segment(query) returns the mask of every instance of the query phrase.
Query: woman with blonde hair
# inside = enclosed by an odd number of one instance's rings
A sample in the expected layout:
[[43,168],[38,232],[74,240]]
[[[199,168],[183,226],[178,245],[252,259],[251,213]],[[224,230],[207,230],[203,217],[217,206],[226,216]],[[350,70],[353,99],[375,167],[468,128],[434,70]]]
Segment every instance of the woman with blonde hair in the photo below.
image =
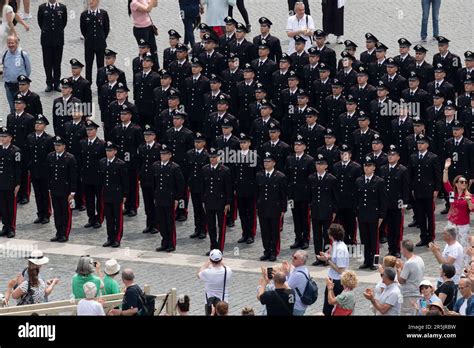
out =
[[334,294],[334,284],[330,278],[326,278],[326,282],[328,293],[328,303],[334,306],[331,316],[348,316],[353,314],[355,307],[355,300],[354,289],[358,286],[358,281],[356,273],[352,271],[344,271],[341,276],[341,283],[344,289],[343,292],[336,296]]

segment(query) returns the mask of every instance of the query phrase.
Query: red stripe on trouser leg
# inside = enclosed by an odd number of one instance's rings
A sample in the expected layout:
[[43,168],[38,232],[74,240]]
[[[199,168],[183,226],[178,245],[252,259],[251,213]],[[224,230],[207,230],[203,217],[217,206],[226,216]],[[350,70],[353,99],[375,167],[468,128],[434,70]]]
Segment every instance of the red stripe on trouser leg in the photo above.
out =
[[14,231],[16,230],[16,221],[17,209],[17,205],[16,200],[17,202],[17,197],[18,196],[14,195],[13,204],[13,212],[11,225]]
[[[224,211],[222,222],[222,235],[221,237],[219,246],[221,251],[223,252],[224,250],[225,242],[226,224],[226,214]],[[218,216],[217,217],[218,219]]]
[[121,241],[123,232],[123,203],[120,203],[119,210],[119,220],[118,224],[119,224],[118,228],[117,237],[116,241],[119,242]]
[[404,213],[402,209],[401,213],[400,230],[400,234],[399,238],[398,249],[400,249],[400,243],[403,239],[404,225]]
[[49,214],[48,219],[52,214],[52,210],[51,195],[49,191],[48,192],[48,216]]
[[136,180],[136,199],[135,210],[138,210],[139,204],[139,182],[138,175],[137,173]]
[[234,210],[232,219],[235,221],[237,218],[238,205],[237,204],[237,199],[234,195]]
[[276,255],[278,256],[280,252],[280,244],[281,236],[280,234],[282,222],[282,218],[279,218],[278,231],[278,236],[276,246]]
[[255,239],[256,234],[257,220],[256,203],[256,199],[254,199],[253,210],[254,213],[253,214],[254,216],[252,230],[252,235]]
[[176,247],[176,225],[175,220],[176,210],[173,205],[172,212],[172,244],[175,249]]
[[71,229],[72,223],[72,213],[71,208],[69,204],[69,201],[67,201],[67,205],[68,221],[66,228],[66,240],[67,238],[68,240]]
[[307,218],[308,235],[308,240],[307,240],[309,244],[311,237],[310,237],[311,235],[311,220],[310,209],[308,205]]
[[435,232],[435,212],[435,203],[433,198],[432,203],[432,215],[433,227],[431,232],[432,240],[433,241],[434,241],[436,237]]
[[186,197],[186,201],[184,205],[184,208],[183,209],[185,213],[185,216],[189,215],[188,214],[188,210],[186,204],[186,202],[190,202],[189,201],[190,196],[190,192],[189,187],[186,187],[185,192]]

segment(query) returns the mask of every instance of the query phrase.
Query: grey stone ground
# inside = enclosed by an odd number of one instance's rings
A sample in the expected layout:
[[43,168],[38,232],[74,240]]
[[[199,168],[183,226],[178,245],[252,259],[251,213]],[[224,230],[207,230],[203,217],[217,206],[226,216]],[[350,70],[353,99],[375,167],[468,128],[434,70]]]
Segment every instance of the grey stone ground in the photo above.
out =
[[[345,16],[346,33],[344,37],[355,41],[359,46],[358,53],[363,51],[365,32],[370,31],[389,47],[388,56],[395,56],[398,52],[396,40],[403,36],[415,44],[419,38],[421,14],[420,2],[411,0],[393,0],[389,1],[359,0],[347,2]],[[193,314],[202,313],[202,286],[195,277],[196,269],[190,267],[157,265],[135,262],[126,265],[136,269],[139,284],[150,283],[154,291],[164,291],[171,287],[176,287],[180,293],[192,294]],[[119,53],[117,66],[126,72],[128,81],[132,80],[131,61],[138,54],[132,32],[132,26],[126,12],[126,0],[102,0],[103,5],[110,13],[112,29],[108,41],[109,47]],[[472,23],[470,13],[472,9],[470,0],[452,0],[442,4],[440,23],[441,33],[452,40],[451,45],[452,51],[462,56],[463,52],[473,48]],[[32,55],[32,90],[41,94],[46,117],[51,118],[52,101],[58,94],[41,92],[44,88],[44,76],[38,26],[35,18],[28,21],[31,31],[27,33],[20,27],[21,46]],[[280,37],[285,48],[287,44],[284,31],[287,15],[286,0],[246,0],[253,28],[250,38],[258,32],[258,17],[265,15],[275,22],[271,32]],[[83,43],[79,38],[79,17],[82,10],[82,0],[71,0],[66,3],[69,10],[69,20],[66,32],[66,43],[63,59],[63,76],[69,76],[69,59],[76,58],[84,62]],[[47,242],[54,234],[54,224],[38,226],[32,224],[36,214],[33,195],[30,204],[18,207],[17,238]],[[254,295],[258,280],[257,274],[237,272],[231,287],[231,312],[236,315],[243,306],[249,304],[259,308]],[[140,232],[144,227],[144,213],[142,205],[136,218],[125,218],[123,246],[152,252],[159,243],[159,236],[144,235]],[[158,42],[160,59],[167,42],[166,30],[173,28],[183,33],[182,25],[179,15],[177,1],[162,0],[152,16],[160,31]],[[76,258],[54,255],[44,273],[45,277],[62,275],[62,283],[55,291],[54,299],[68,298],[70,290],[69,280],[75,268]],[[255,260],[263,253],[258,229],[256,243],[250,246],[235,243],[240,236],[240,222],[234,228],[228,229],[225,252],[227,257]],[[177,253],[203,255],[209,248],[208,240],[191,240],[188,236],[193,230],[192,209],[188,221],[177,224]],[[105,239],[105,227],[99,230],[83,229],[87,214],[74,212],[70,243],[86,244],[100,246]],[[291,212],[285,216],[285,222],[282,237],[280,260],[289,259],[291,253],[289,247],[293,240]],[[1,259],[0,264],[0,279],[3,285],[14,274],[23,267],[23,260]],[[425,248],[416,251],[424,258],[428,276],[435,277],[439,271],[434,258]],[[368,284],[362,284],[357,291],[358,297],[357,314],[368,314],[367,303],[360,294]],[[405,219],[405,236],[418,242],[418,230],[406,227],[411,220],[411,212],[407,212]],[[320,1],[310,1],[317,28],[321,27]],[[7,109],[5,95],[0,91],[0,118],[5,119]],[[321,289],[320,298],[311,309],[311,315],[321,311],[323,284],[318,280]],[[423,45],[429,49],[428,61],[436,51],[436,41],[430,41]],[[438,238],[446,220],[444,216],[436,214]],[[330,37],[331,46],[340,52],[344,45],[334,45],[334,37]],[[32,13],[36,13],[39,1],[32,1]],[[355,259],[351,264],[351,268],[356,268],[361,263]],[[380,253],[383,257],[388,252],[384,244]],[[436,212],[442,210],[442,202],[438,200]],[[98,101],[93,87],[94,102]],[[240,15],[235,9],[236,17],[240,20]]]

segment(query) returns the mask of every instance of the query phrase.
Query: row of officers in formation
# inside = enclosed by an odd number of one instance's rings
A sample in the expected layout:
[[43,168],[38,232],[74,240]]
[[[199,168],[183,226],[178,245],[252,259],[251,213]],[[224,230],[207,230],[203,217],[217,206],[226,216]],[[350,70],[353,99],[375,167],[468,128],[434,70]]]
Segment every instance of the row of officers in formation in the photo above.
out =
[[[120,123],[112,129],[110,142],[97,137],[98,124],[89,119],[84,122],[81,110],[73,111],[73,120],[65,123],[65,136],[51,136],[45,131],[49,121],[41,114],[36,118],[19,110],[26,105],[20,95],[14,102],[18,112],[8,118],[9,126],[0,131],[0,210],[3,226],[1,235],[14,238],[16,226],[16,202],[26,175],[26,191],[33,184],[38,216],[34,223],[45,224],[50,221],[52,203],[56,234],[50,241],[67,242],[71,229],[71,208],[87,210],[88,222],[84,228],[100,228],[105,217],[108,237],[103,247],[119,247],[123,234],[123,215],[135,216],[138,205],[138,192],[141,185],[146,217],[145,233],[161,233],[162,241],[158,251],[174,251],[176,247],[176,220],[186,220],[189,195],[193,205],[195,231],[190,238],[210,238],[210,249],[224,249],[226,227],[233,227],[238,211],[243,235],[238,242],[253,244],[256,232],[256,220],[258,216],[264,251],[261,260],[275,261],[280,249],[280,233],[285,212],[291,208],[295,238],[291,248],[309,248],[311,224],[316,256],[329,244],[327,229],[334,220],[340,222],[346,230],[346,244],[357,244],[357,226],[364,248],[364,262],[361,268],[371,268],[374,254],[378,253],[379,241],[388,240],[390,253],[399,257],[405,208],[412,205],[420,231],[419,246],[426,245],[434,239],[434,200],[442,189],[440,156],[430,151],[430,138],[424,133],[424,120],[414,119],[413,133],[404,138],[410,149],[405,165],[401,162],[403,150],[395,144],[389,145],[384,153],[383,137],[374,132],[366,152],[361,156],[358,152],[366,148],[343,144],[337,145],[337,135],[330,127],[323,130],[323,144],[310,154],[311,139],[302,134],[297,134],[291,146],[279,139],[282,132],[279,122],[271,118],[272,103],[264,103],[260,120],[269,122],[266,141],[260,146],[254,144],[255,138],[244,133],[233,134],[234,125],[225,119],[220,127],[221,133],[211,146],[204,134],[185,128],[186,114],[181,112],[173,114],[172,125],[160,139],[154,126],[146,125],[143,130],[132,121],[132,111],[127,107],[121,108]],[[445,143],[453,162],[449,170],[450,178],[461,174],[471,179],[474,152],[472,142],[463,136],[464,124],[454,119],[451,137]],[[356,139],[367,132],[367,116],[358,115],[359,128],[353,134]],[[304,130],[314,127],[318,111],[309,107]],[[16,124],[19,118],[31,120],[34,132],[28,132],[28,123]]]

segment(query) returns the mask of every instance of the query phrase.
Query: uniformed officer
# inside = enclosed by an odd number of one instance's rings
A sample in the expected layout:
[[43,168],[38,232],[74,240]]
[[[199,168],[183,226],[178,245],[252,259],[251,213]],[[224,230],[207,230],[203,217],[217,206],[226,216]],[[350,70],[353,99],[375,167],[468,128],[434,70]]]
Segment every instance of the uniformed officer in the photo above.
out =
[[297,75],[293,70],[290,70],[291,64],[291,59],[289,55],[284,52],[278,62],[279,66],[279,70],[274,72],[272,76],[273,94],[274,92],[273,99],[277,101],[281,100],[281,94],[284,89],[288,88],[288,79],[290,74]]
[[43,57],[43,64],[45,71],[47,88],[46,86],[45,92],[50,92],[54,90],[60,92],[61,65],[64,42],[64,29],[67,24],[67,18],[68,12],[66,6],[55,0],[47,0],[49,1],[38,6],[38,24],[41,30],[41,42]]
[[363,174],[361,165],[351,160],[352,150],[347,144],[342,144],[340,147],[340,161],[334,164],[332,170],[332,174],[337,178],[336,197],[338,204],[336,219],[344,228],[345,232],[345,243],[348,245],[356,244],[357,236],[356,231],[356,213],[355,215],[356,199],[355,182],[357,178]]
[[256,181],[257,189],[256,193],[257,201],[257,212],[261,231],[264,254],[260,257],[260,261],[268,261],[275,262],[280,250],[280,229],[284,214],[287,209],[287,183],[286,176],[281,172],[275,169],[275,160],[271,154],[267,151],[263,160],[264,170],[257,173]]
[[222,134],[222,126],[225,120],[231,124],[233,129],[238,132],[239,128],[239,122],[236,117],[228,112],[230,105],[230,99],[228,95],[222,94],[218,98],[216,108],[217,106],[217,111],[209,115],[209,117],[205,125],[205,134],[207,137],[209,144],[213,145],[217,137]]
[[375,52],[376,60],[370,63],[367,67],[369,75],[369,83],[375,86],[377,82],[381,80],[383,76],[387,73],[386,66],[387,60],[386,53],[389,48],[382,43],[378,41],[376,44]]
[[204,126],[204,94],[210,90],[209,79],[201,73],[203,69],[203,64],[196,56],[192,60],[192,75],[185,79],[185,90],[182,92],[186,95],[185,107],[188,114],[192,131],[202,131]]
[[176,97],[179,97],[179,90],[172,88],[172,77],[170,73],[165,69],[161,69],[158,73],[160,77],[160,86],[154,88],[153,90],[154,100],[156,108],[155,111],[155,116],[161,112],[168,107],[168,100],[171,94],[170,92],[173,90],[176,92]]
[[372,270],[376,270],[378,266],[373,263],[373,258],[375,254],[379,254],[378,230],[382,222],[386,215],[387,205],[387,194],[385,188],[385,180],[374,174],[376,168],[375,163],[370,157],[366,157],[363,168],[365,174],[355,180],[356,196],[356,211],[361,241],[364,248],[364,262],[358,269],[370,268]]
[[170,29],[169,31],[168,29],[169,43],[170,47],[164,49],[163,54],[163,69],[168,70],[171,63],[172,62],[176,60],[177,54],[176,48],[179,43],[179,38],[180,40],[181,36],[176,30],[172,29]]
[[[80,141],[87,137],[86,124],[83,120],[83,113],[81,110],[81,104],[75,104],[72,115],[72,120],[65,123],[64,130],[64,139],[66,142],[68,152],[75,157],[80,173],[81,167],[81,150]],[[74,197],[75,204],[74,205],[73,210],[85,211],[83,189],[81,182],[81,176],[77,176],[76,194]]]
[[126,77],[124,71],[123,71],[116,67],[115,62],[116,64],[117,53],[110,48],[106,48],[104,51],[105,63],[103,67],[97,70],[96,83],[99,97],[101,92],[100,90],[103,85],[108,82],[107,73],[107,68],[110,66],[114,66],[118,74],[118,81],[125,85],[127,85]]
[[185,79],[192,75],[192,71],[191,64],[188,60],[188,47],[183,44],[178,44],[176,47],[176,60],[172,61],[169,66],[168,70],[172,78],[172,86],[180,91],[185,91]]
[[[194,147],[194,137],[192,131],[184,126],[185,118],[188,116],[183,112],[178,112],[173,115],[173,127],[167,130],[162,141],[163,143],[167,144],[173,155],[173,161],[181,167],[179,168],[184,168],[186,159],[187,152]],[[175,210],[176,220],[181,222],[186,221],[188,213],[187,206],[188,208],[189,193],[186,189],[182,204]]]
[[[336,192],[337,180],[335,176],[328,172],[328,160],[320,153],[315,159],[316,172],[310,175],[308,180],[310,191],[310,204],[314,243],[315,255],[319,256],[322,251],[326,252],[330,243],[329,237],[327,232],[330,225],[335,218],[337,210]],[[316,266],[325,263],[317,258],[313,265]]]
[[306,153],[315,159],[317,154],[317,149],[324,144],[324,138],[325,128],[316,122],[319,116],[319,112],[315,108],[309,107],[306,110],[305,119],[306,117],[306,124],[298,129],[298,134],[302,135],[306,143]]
[[261,101],[264,99],[268,99],[267,94],[267,92],[263,85],[259,81],[255,86],[255,101],[250,104],[249,107],[250,116],[251,122],[260,117],[260,115]]
[[324,99],[320,122],[323,126],[334,129],[337,129],[339,116],[346,111],[346,101],[342,93],[343,91],[343,85],[341,81],[334,79],[331,84],[331,93],[333,94],[328,96]]
[[345,95],[349,94],[352,87],[357,84],[357,75],[358,75],[353,66],[353,64],[356,59],[352,54],[347,51],[342,51],[340,55],[341,55],[342,59],[342,69],[337,72],[336,77],[343,84],[344,90]]
[[[344,43],[344,47],[345,45],[344,51],[345,51],[352,55],[354,58],[352,65],[353,69],[357,71],[358,71],[359,67],[364,66],[361,62],[361,61],[356,59],[356,50],[358,46],[353,41],[349,40],[345,40]],[[342,70],[344,66],[342,57],[338,62],[337,68],[337,72],[338,71]]]
[[336,67],[337,63],[336,54],[334,50],[330,48],[326,45],[327,39],[327,33],[320,29],[319,29],[314,32],[315,48],[320,51],[320,62],[326,64],[330,69],[331,73],[331,77],[334,77],[336,73]]
[[400,100],[399,115],[398,119],[392,120],[392,144],[396,145],[398,149],[401,159],[401,163],[407,163],[408,157],[408,153],[405,147],[405,140],[409,135],[413,133],[413,121],[409,116],[410,110],[410,106],[402,99]]
[[46,126],[50,124],[46,117],[41,114],[39,114],[35,122],[35,132],[29,134],[27,138],[28,142],[27,152],[30,154],[28,166],[34,191],[37,210],[37,219],[34,220],[34,223],[39,224],[39,223],[44,224],[49,223],[49,219],[51,215],[51,199],[48,190],[48,169],[47,158],[48,154],[54,151],[53,138],[52,136],[45,132]]
[[19,75],[17,79],[19,87],[19,94],[21,94],[26,105],[25,112],[32,115],[36,118],[38,114],[43,114],[43,109],[40,97],[39,95],[31,91],[30,88],[31,79],[30,79],[25,75]]
[[359,109],[367,114],[370,114],[370,102],[377,97],[376,88],[373,86],[368,84],[368,75],[366,67],[362,65],[356,69],[357,73],[357,84],[351,87],[348,94],[352,95],[356,101]]
[[399,67],[399,74],[406,79],[408,79],[410,68],[409,70],[409,66],[415,64],[415,58],[408,53],[410,52],[411,42],[405,38],[401,38],[398,40],[399,48],[399,55],[395,56],[394,59]]
[[134,99],[136,105],[140,116],[140,125],[143,126],[146,124],[152,124],[154,115],[155,115],[156,105],[153,96],[153,90],[160,85],[160,79],[159,74],[152,70],[154,63],[153,53],[146,53],[143,57],[142,65],[143,65],[142,71],[135,74],[133,87]]
[[446,140],[452,137],[452,129],[456,116],[457,107],[452,100],[447,100],[445,104],[444,111],[444,117],[436,122],[434,126],[434,131],[433,138],[435,145],[432,151],[437,154],[440,158],[440,162],[444,161],[446,154]]
[[349,144],[353,143],[353,135],[354,131],[358,128],[358,119],[361,114],[366,114],[362,111],[357,110],[358,105],[356,100],[350,93],[345,100],[346,111],[338,116],[340,121],[336,123],[337,138],[340,144]]
[[278,70],[277,64],[269,58],[270,48],[266,40],[261,40],[258,44],[258,58],[253,60],[251,63],[253,68],[255,71],[255,78],[264,86],[271,99],[273,96],[273,91],[272,76],[274,72]]
[[270,29],[273,24],[268,18],[264,17],[260,17],[258,21],[260,25],[260,35],[255,36],[253,39],[253,43],[256,47],[262,40],[265,40],[270,50],[269,58],[274,61],[278,63],[282,55],[282,50],[280,40],[276,37],[270,34]]
[[[374,134],[374,136],[371,145],[372,143],[372,150],[371,152],[366,154],[366,157],[370,157],[375,163],[376,167],[375,171],[375,175],[380,176],[380,168],[387,163],[388,163],[388,159],[387,155],[383,150],[384,146],[381,138],[379,134]],[[381,241],[381,243],[385,243],[385,241]]]
[[80,28],[82,35],[84,38],[85,58],[86,66],[86,79],[92,83],[92,69],[95,56],[96,58],[97,70],[104,66],[104,52],[107,46],[106,40],[110,31],[110,23],[109,16],[107,11],[99,7],[100,0],[89,0],[89,8],[82,12],[80,19]]
[[456,90],[454,84],[450,83],[447,79],[447,67],[441,63],[437,63],[434,67],[434,80],[428,83],[426,89],[429,94],[434,95],[436,90],[440,91],[444,94],[445,98],[451,100],[455,100]]
[[229,53],[235,53],[239,58],[240,63],[243,67],[248,63],[257,58],[257,51],[255,45],[247,40],[245,37],[249,31],[245,24],[241,23],[237,23],[236,28],[235,37],[235,41],[231,41],[229,44]]
[[[72,96],[78,99],[83,103],[91,103],[92,101],[91,82],[80,75],[84,66],[81,62],[74,58],[70,60],[72,76],[69,78],[70,80],[72,91]],[[88,115],[91,113],[87,113]]]
[[386,73],[381,79],[387,87],[389,91],[390,97],[393,101],[398,102],[400,101],[401,94],[403,90],[405,90],[408,86],[407,80],[402,76],[399,72],[400,67],[395,59],[390,57],[386,59]]
[[300,82],[296,72],[295,71],[291,71],[288,77],[288,87],[281,91],[280,98],[277,102],[277,109],[276,109],[273,117],[277,118],[281,124],[283,132],[282,133],[282,139],[290,143],[293,135],[292,122],[298,102],[298,94],[300,91],[306,94],[304,90],[298,88]]
[[310,192],[308,178],[314,171],[314,158],[305,154],[306,144],[304,137],[298,134],[294,143],[294,148],[295,154],[290,154],[287,158],[285,168],[285,172],[288,179],[288,198],[293,217],[295,237],[295,241],[289,248],[294,249],[300,248],[303,249],[308,249],[310,239],[309,210]]
[[405,166],[399,163],[400,157],[400,151],[395,145],[391,144],[388,151],[388,163],[380,167],[379,176],[385,180],[385,188],[387,200],[387,209],[384,224],[386,226],[388,243],[389,254],[394,256],[400,259],[400,242],[403,238],[403,227],[405,210],[409,204],[410,196],[410,180],[408,170]]
[[223,36],[222,34],[218,41],[219,51],[224,57],[224,58],[228,58],[230,53],[230,43],[235,41],[236,40],[235,33],[236,26],[238,23],[232,16],[228,16],[224,19],[225,25],[225,32]]
[[299,129],[306,124],[306,117],[307,109],[309,108],[308,104],[309,100],[309,93],[302,89],[297,90],[297,101],[295,106],[293,109],[290,104],[288,114],[286,118],[282,119],[282,128],[284,131],[284,135],[290,139],[294,139],[299,132]]
[[125,209],[124,214],[130,217],[136,216],[139,203],[138,172],[138,147],[143,141],[143,134],[141,128],[136,124],[131,121],[132,114],[130,109],[124,104],[121,113],[121,124],[117,125],[112,131],[111,137],[112,141],[118,148],[117,157],[124,161],[127,166],[127,177],[129,180],[128,190],[129,188],[129,194],[125,203]]
[[123,82],[118,82],[116,89],[116,100],[112,101],[107,108],[107,112],[106,113],[101,120],[103,124],[104,130],[104,138],[107,142],[110,138],[111,132],[115,126],[121,123],[120,117],[121,111],[124,105],[131,111],[132,115],[132,120],[134,123],[138,123],[140,118],[139,117],[138,110],[136,106],[128,100],[128,94],[129,90],[126,84],[121,83]]
[[199,57],[199,56],[203,51],[204,53],[204,46],[203,37],[206,33],[210,33],[212,29],[206,24],[205,23],[201,23],[198,25],[200,40],[201,38],[201,42],[197,42],[193,45],[192,50],[192,57],[195,58]]
[[321,155],[325,158],[328,165],[328,171],[331,172],[334,164],[340,160],[340,155],[339,146],[335,145],[336,141],[336,136],[335,132],[331,129],[327,128],[324,133],[324,145],[320,146],[317,150],[317,155]]
[[[217,249],[224,251],[226,227],[226,215],[230,209],[232,197],[232,181],[231,170],[220,162],[220,153],[215,149],[210,147],[209,154],[210,164],[206,165],[202,168],[202,173],[204,180],[204,188],[203,199],[206,217],[206,221],[210,239],[210,250]],[[216,217],[219,231],[217,234],[216,223]],[[206,255],[210,254],[207,251]]]
[[275,169],[279,171],[284,172],[287,157],[291,154],[291,147],[286,143],[280,139],[281,130],[278,123],[270,122],[268,130],[269,140],[262,145],[258,148],[254,148],[257,150],[260,157],[264,157],[265,153],[269,152],[275,160]]
[[421,76],[417,72],[413,70],[408,73],[408,88],[402,91],[401,97],[404,101],[410,108],[412,117],[419,117],[425,119],[426,117],[426,110],[432,103],[432,96],[426,91],[420,87]]
[[[150,43],[143,38],[139,38],[138,43],[139,55],[133,59],[132,64],[133,78],[133,82],[135,85],[135,78],[137,75],[137,73],[141,73],[143,70],[143,65],[144,57],[148,55],[148,53],[151,53],[151,47]],[[155,72],[158,72],[159,68],[159,64],[155,62],[155,56],[153,55],[152,54],[151,58],[154,63],[151,69]]]
[[445,115],[444,106],[445,102],[445,98],[444,94],[440,91],[436,90],[432,98],[433,104],[426,109],[425,116],[426,134],[430,136],[430,137],[434,137],[435,130],[435,126],[437,122],[444,119]]
[[457,70],[462,67],[461,58],[455,54],[454,54],[449,51],[449,44],[450,40],[443,36],[437,36],[436,39],[438,42],[438,51],[433,57],[433,61],[432,65],[435,67],[440,63],[445,67],[446,71],[446,81],[454,85],[456,77]]
[[459,120],[461,120],[465,126],[465,136],[469,138],[470,140],[474,141],[474,91],[472,91],[470,97],[470,108],[466,109],[459,113]]
[[253,244],[256,233],[256,174],[262,169],[260,159],[255,150],[250,150],[251,142],[251,137],[243,133],[239,135],[240,149],[237,153],[237,159],[235,164],[231,167],[233,180],[233,189],[235,193],[239,215],[242,227],[242,236],[237,243],[242,243]]
[[203,197],[204,189],[204,179],[202,173],[202,168],[209,163],[209,158],[207,150],[205,149],[206,143],[205,136],[197,131],[194,138],[194,149],[188,150],[184,168],[184,174],[186,182],[186,185],[190,193],[193,206],[194,224],[194,231],[189,237],[202,239],[206,238],[207,228],[206,221],[206,217],[204,209]]
[[[325,63],[319,62],[319,78],[314,81],[311,90],[311,104],[316,108],[322,112],[325,111],[325,99],[332,94],[332,79],[328,76],[330,76],[330,69]],[[320,122],[324,123],[325,126],[326,120],[324,119],[320,119]],[[321,115],[323,118],[327,116]]]
[[109,141],[105,145],[106,154],[105,158],[100,159],[99,164],[101,180],[101,184],[103,187],[103,193],[104,212],[107,230],[107,240],[102,247],[108,247],[119,248],[123,234],[123,204],[129,199],[129,180],[127,176],[127,166],[125,162],[116,156],[118,151],[118,146]]
[[375,53],[376,45],[377,41],[378,43],[378,39],[372,34],[368,32],[368,33],[365,34],[366,44],[366,51],[362,52],[360,55],[360,60],[363,65],[367,68],[368,68],[369,64],[375,62],[376,62],[377,58]]
[[157,135],[160,139],[165,136],[166,131],[172,127],[173,127],[173,116],[178,113],[183,113],[185,115],[185,125],[189,127],[189,122],[187,118],[187,114],[183,111],[183,107],[180,103],[181,99],[181,95],[179,91],[171,87],[166,93],[167,97],[167,108],[156,115],[154,119],[154,127]]
[[219,39],[215,34],[206,33],[203,37],[204,43],[204,47],[205,51],[199,55],[199,59],[202,63],[203,68],[202,73],[205,76],[209,78],[211,74],[220,75],[221,71],[225,69],[225,57],[220,53],[215,50]]
[[280,124],[277,120],[272,117],[274,106],[269,100],[263,99],[261,103],[260,114],[261,117],[253,121],[252,125],[251,125],[249,134],[252,138],[252,144],[254,149],[260,150],[263,144],[271,139],[269,133],[270,127],[275,127],[273,125],[279,126]]
[[417,142],[418,152],[411,155],[408,168],[411,180],[411,190],[415,200],[416,212],[416,221],[420,229],[420,240],[415,246],[426,246],[435,239],[434,209],[435,209],[434,201],[437,197],[441,187],[442,176],[439,158],[436,154],[428,151],[429,143],[425,135],[419,134]]
[[55,135],[60,136],[64,136],[64,125],[67,121],[72,120],[72,109],[74,104],[82,102],[77,98],[72,96],[72,84],[70,80],[64,77],[61,81],[61,92],[62,96],[58,98],[54,99],[52,111],[53,125]]
[[425,57],[426,59],[426,53],[428,50],[418,43],[414,48],[415,52],[415,61],[409,65],[409,71],[415,71],[420,77],[420,88],[425,89],[428,83],[434,79],[433,72],[433,66],[427,62],[426,63]]
[[391,133],[390,135],[391,125],[391,121],[395,118],[390,111],[390,106],[393,106],[392,102],[389,98],[389,92],[388,88],[383,81],[379,81],[376,87],[376,92],[377,98],[370,102],[370,111],[369,115],[371,127],[381,135],[383,140],[387,146],[390,145]]
[[52,200],[53,207],[56,235],[49,241],[54,242],[68,242],[72,221],[72,214],[70,204],[74,198],[76,190],[77,180],[77,163],[75,157],[66,150],[66,141],[58,135],[54,139],[54,147],[55,151],[48,154],[47,159],[48,166],[49,194]]
[[231,104],[230,112],[235,115],[238,113],[238,91],[236,87],[238,83],[244,80],[244,74],[242,69],[240,68],[238,56],[232,52],[227,59],[228,64],[228,68],[222,71],[221,74],[223,80],[222,89],[226,94],[231,96],[231,99],[235,102]]
[[221,77],[215,74],[211,74],[209,77],[210,87],[210,92],[205,93],[204,97],[205,113],[205,119],[208,120],[211,113],[217,112],[217,103],[220,96],[223,92],[221,89],[222,83]]
[[146,233],[154,234],[158,233],[158,228],[157,209],[155,205],[153,188],[154,182],[154,174],[153,167],[154,163],[161,160],[160,154],[161,144],[157,142],[155,129],[149,125],[145,125],[145,128],[143,132],[145,142],[139,146],[138,150],[139,164],[139,178],[144,204],[146,219],[146,228],[141,232]]
[[[473,85],[472,79],[474,78],[474,53],[468,50],[464,54],[465,63],[465,67],[457,69],[456,80],[457,84],[456,84],[458,95],[469,91],[465,90],[466,83]],[[472,82],[465,82],[469,80]]]
[[[309,62],[309,57],[308,53],[306,53],[305,49],[306,41],[307,41],[304,37],[299,35],[294,35],[295,45],[295,52],[290,55],[292,62],[292,68],[297,74],[300,79],[303,79],[303,69]],[[321,52],[318,53],[321,54]]]
[[320,60],[320,55],[319,57],[320,52],[314,47],[310,47],[307,52],[308,52],[308,64],[304,66],[302,71],[303,79],[302,86],[306,91],[311,91],[314,82],[320,78],[319,74]]
[[462,84],[464,85],[459,89],[463,89],[462,90],[459,94],[458,92],[457,104],[459,108],[460,113],[461,112],[467,109],[470,109],[471,93],[474,92],[474,70],[472,70],[472,76],[470,75],[466,75],[463,79]]
[[116,100],[117,96],[116,92],[118,87],[119,72],[117,68],[113,65],[106,66],[107,82],[102,85],[98,91],[98,99],[102,119],[104,119],[103,113],[109,114],[108,108],[111,103]]
[[352,136],[353,138],[353,155],[354,161],[359,163],[364,162],[363,160],[366,154],[371,151],[371,145],[375,135],[379,133],[373,130],[374,129],[369,128],[370,122],[368,115],[364,114],[359,114],[358,120],[359,128],[354,131]]
[[0,236],[11,238],[15,237],[16,227],[16,198],[20,188],[21,176],[21,157],[22,153],[19,147],[12,144],[13,132],[5,127],[0,128],[0,214],[3,226]]
[[21,185],[17,197],[18,204],[27,204],[29,201],[30,192],[31,188],[30,183],[30,175],[27,166],[29,155],[28,151],[26,151],[27,145],[27,136],[34,131],[35,119],[33,116],[24,112],[26,106],[25,101],[21,94],[17,94],[14,101],[15,112],[8,115],[7,118],[7,128],[11,133],[13,138],[12,141],[13,145],[17,146],[22,152],[21,165]]

